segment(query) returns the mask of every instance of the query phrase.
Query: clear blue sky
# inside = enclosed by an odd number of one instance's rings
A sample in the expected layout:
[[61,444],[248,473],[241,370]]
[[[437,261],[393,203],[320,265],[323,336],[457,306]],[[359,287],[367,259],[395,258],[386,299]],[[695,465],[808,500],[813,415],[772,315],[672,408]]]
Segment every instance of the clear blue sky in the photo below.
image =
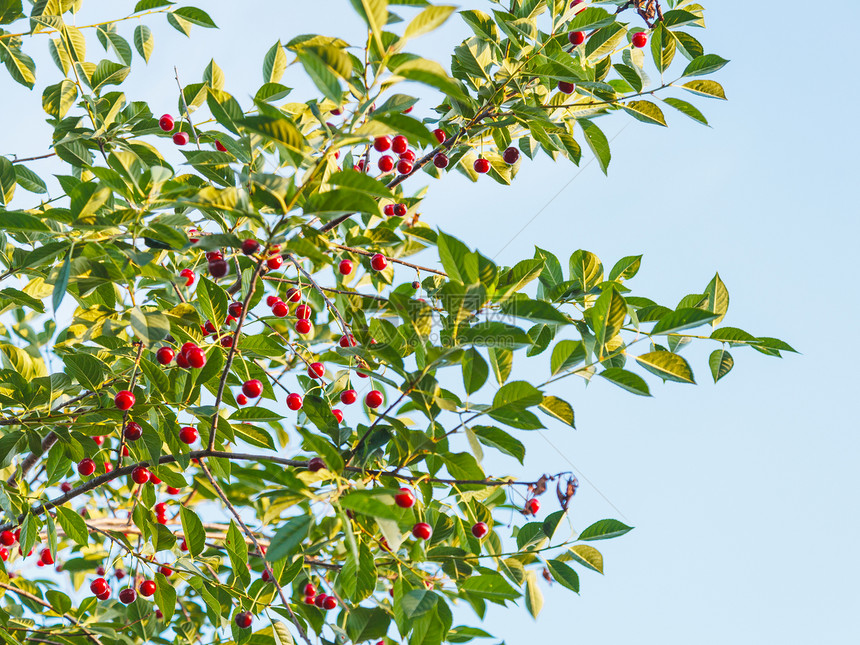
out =
[[[570,164],[527,160],[513,186],[506,189],[486,179],[475,186],[453,174],[435,187],[425,205],[423,219],[469,241],[481,240],[483,252],[506,264],[531,255],[535,243],[565,258],[578,247],[592,250],[608,264],[625,255],[644,253],[643,267],[632,285],[637,292],[674,304],[685,294],[702,289],[717,269],[731,291],[731,310],[725,324],[784,339],[803,353],[779,360],[735,350],[736,369],[717,387],[711,383],[703,350],[690,352],[699,387],[652,382],[653,399],[636,398],[606,383],[563,382],[558,392],[575,404],[578,430],[557,426],[528,436],[527,474],[563,470],[567,458],[586,479],[575,500],[573,522],[579,530],[596,518],[615,517],[637,527],[626,537],[598,545],[605,555],[606,576],[583,572],[581,597],[559,587],[544,589],[546,605],[537,625],[523,609],[490,610],[488,628],[510,645],[524,645],[563,634],[567,642],[659,642],[665,645],[735,643],[846,643],[858,639],[858,512],[860,429],[852,404],[859,384],[848,326],[860,316],[854,277],[860,229],[856,196],[858,162],[856,43],[860,4],[848,1],[828,3],[824,21],[817,5],[796,0],[779,3],[707,2],[705,48],[733,61],[715,77],[725,85],[730,102],[698,101],[713,125],[712,130],[671,113],[669,130],[633,122],[615,139],[609,178],[591,164],[521,234],[514,236],[579,170]],[[227,90],[246,97],[259,85],[262,55],[276,41],[301,33],[356,36],[355,17],[345,0],[318,0],[314,3],[211,0],[203,4],[222,30],[199,30],[190,41],[157,21],[155,54],[147,69],[133,72],[134,85],[159,113],[177,110],[172,65],[177,64],[185,82],[197,81],[212,53],[227,75]],[[37,154],[45,152],[48,133],[41,111],[19,111],[19,105],[36,106],[39,99],[16,87],[3,98],[2,153]],[[465,32],[457,18],[436,36],[422,40],[421,50],[441,60]],[[620,115],[600,121],[611,137],[629,120]],[[101,17],[120,14],[110,2],[90,3]],[[41,74],[57,74],[44,54],[37,56]],[[533,373],[520,361],[516,376],[528,379]],[[285,82],[300,89],[302,81],[292,71]],[[487,2],[468,2],[461,6],[486,8]],[[545,375],[547,355],[536,361]]]

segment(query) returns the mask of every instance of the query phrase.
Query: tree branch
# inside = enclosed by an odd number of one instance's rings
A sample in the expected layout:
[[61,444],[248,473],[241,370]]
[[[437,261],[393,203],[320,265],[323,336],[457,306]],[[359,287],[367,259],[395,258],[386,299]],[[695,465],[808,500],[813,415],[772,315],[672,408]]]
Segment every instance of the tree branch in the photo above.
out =
[[[5,589],[34,602],[50,610],[55,611],[51,604],[30,593],[9,584],[0,582],[0,588]],[[103,645],[99,638],[85,627],[76,619],[67,613],[60,614],[60,615],[81,630],[90,640],[98,645]]]

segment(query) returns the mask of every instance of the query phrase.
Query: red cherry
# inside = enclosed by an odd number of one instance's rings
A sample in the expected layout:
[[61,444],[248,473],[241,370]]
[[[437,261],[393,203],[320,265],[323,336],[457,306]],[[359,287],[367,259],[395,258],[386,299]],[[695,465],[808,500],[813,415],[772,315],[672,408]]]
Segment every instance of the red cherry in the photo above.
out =
[[582,44],[585,40],[585,36],[584,32],[580,31],[571,31],[568,35],[569,42],[573,45],[577,46]]
[[139,587],[140,593],[142,596],[147,597],[153,596],[156,590],[156,585],[155,581],[151,580],[144,580]]
[[188,445],[193,444],[197,440],[198,436],[197,430],[193,427],[189,426],[185,426],[180,429],[179,436],[180,441]]
[[166,346],[164,346],[159,348],[156,352],[156,358],[159,364],[163,365],[167,365],[174,359],[175,353],[173,349]]
[[481,539],[487,535],[489,531],[488,525],[483,522],[478,522],[471,527],[471,531],[474,537]]
[[412,172],[413,168],[413,163],[407,160],[403,159],[397,163],[397,172],[402,175],[406,175]]
[[349,275],[353,270],[353,264],[349,259],[344,259],[339,263],[338,268],[340,274],[345,275]]
[[247,404],[248,403],[248,399],[245,395],[240,393],[236,398],[236,401],[239,406],[243,406]]
[[217,279],[225,276],[229,271],[229,266],[226,260],[216,260],[208,263],[208,271],[211,276]]
[[130,441],[135,441],[139,439],[142,435],[142,429],[140,425],[133,421],[129,421],[126,425],[124,432],[124,437]]
[[9,555],[9,550],[4,547],[0,549],[0,560],[4,561],[5,563],[8,559]]
[[223,253],[219,250],[214,250],[206,253],[205,256],[208,262],[212,262],[218,260],[224,260]]
[[285,300],[288,302],[297,303],[301,301],[301,290],[291,287],[286,293]]
[[483,174],[488,172],[490,168],[490,163],[487,159],[479,158],[474,162],[473,166],[475,171],[480,174]]
[[166,503],[162,502],[160,503],[155,504],[154,509],[157,514],[162,514],[162,515],[166,513],[167,506]]
[[173,487],[168,487],[167,486],[166,491],[168,494],[175,495],[179,493],[181,489]]
[[406,204],[399,203],[394,205],[393,212],[395,216],[400,217],[404,217],[407,213],[408,210]]
[[96,575],[100,576],[104,576],[105,574],[105,570],[103,566],[98,566],[96,569]]
[[164,114],[159,120],[159,126],[163,131],[168,132],[173,131],[175,124],[174,120],[172,116],[168,114]]
[[185,356],[189,364],[193,368],[200,369],[205,365],[206,361],[205,354],[202,349],[198,347],[194,347],[185,352]]
[[408,114],[412,111],[414,106],[410,106],[404,110],[403,111],[402,113],[404,114]]
[[103,594],[110,589],[107,582],[104,578],[100,577],[94,580],[90,585],[90,590],[94,595],[98,595]]
[[441,128],[433,129],[433,134],[439,143],[443,143],[447,137],[446,133]]
[[232,302],[228,307],[228,311],[229,315],[235,318],[239,318],[243,311],[243,304],[240,302]]
[[176,356],[176,362],[177,366],[183,369],[189,369],[190,365],[184,353],[181,353]]
[[401,160],[405,160],[407,161],[414,162],[416,158],[415,152],[411,150],[407,150],[399,156]]
[[378,390],[372,390],[366,395],[365,402],[366,405],[371,408],[376,408],[380,406],[383,402],[383,397],[382,393]]
[[358,345],[354,337],[350,334],[342,336],[339,340],[340,347],[354,347]]
[[304,597],[303,602],[308,605],[314,605],[315,603],[315,596],[313,595],[309,595]]
[[258,251],[260,247],[260,243],[256,240],[252,238],[247,238],[242,241],[241,248],[243,254],[248,255],[253,255]]
[[286,402],[289,409],[295,411],[301,409],[303,402],[301,395],[296,393],[292,393],[288,395]]
[[137,596],[137,594],[134,589],[130,588],[126,588],[121,590],[119,594],[119,599],[123,604],[128,605],[134,602]]
[[296,332],[302,335],[306,335],[310,333],[312,329],[312,325],[309,321],[304,319],[301,319],[297,321],[295,326]]
[[[122,456],[124,457],[129,456],[129,453],[128,446],[123,446],[122,452]],[[106,469],[109,473],[111,469],[106,466]],[[106,464],[108,463],[107,461]]]
[[163,614],[161,610],[157,609],[156,608],[155,614],[156,618],[160,620],[163,619]]
[[314,603],[317,607],[322,608],[326,598],[329,597],[325,594],[320,594],[315,597]]
[[420,288],[420,282],[416,280],[411,283],[412,288],[416,290]]
[[568,95],[573,93],[575,89],[575,84],[569,82],[559,81],[557,84],[558,89],[563,93]]
[[221,140],[216,140],[215,143],[216,150],[220,151],[221,152],[227,152],[227,150],[225,146],[219,141]]
[[263,582],[267,583],[271,581],[271,576],[269,573],[268,569],[267,569],[262,572],[262,574],[261,578]]
[[72,489],[72,485],[68,482],[63,482],[60,486],[60,488],[63,493],[67,493],[71,491]]
[[385,257],[381,254],[377,253],[371,257],[371,266],[374,270],[379,271],[384,270],[387,266],[387,261]]
[[176,145],[181,146],[187,145],[190,140],[188,133],[182,132],[178,132],[173,135],[173,141]]
[[122,390],[115,395],[114,400],[116,406],[119,410],[126,411],[132,408],[135,403],[135,397],[133,393],[127,390]]
[[251,398],[258,398],[262,393],[264,388],[262,382],[258,379],[252,379],[243,383],[242,388],[242,393]]
[[379,170],[385,173],[390,172],[394,167],[394,158],[389,155],[384,155],[379,158],[377,165],[378,165]]
[[383,208],[383,214],[388,217],[394,216],[394,211],[395,205],[393,204],[386,204]]
[[432,530],[429,524],[422,522],[415,524],[412,530],[412,534],[415,538],[423,540],[429,539],[432,534]]
[[111,592],[109,588],[105,593],[97,595],[96,597],[100,600],[104,601],[110,598]]
[[137,466],[132,472],[132,477],[133,481],[137,484],[144,484],[148,482],[150,478],[150,474],[147,468],[141,466]]
[[408,148],[408,139],[402,135],[398,135],[393,138],[391,146],[392,151],[397,154],[401,154],[405,152]]
[[97,446],[102,446],[104,442],[104,437],[102,436],[94,436],[92,438],[94,442]]
[[185,286],[190,286],[194,283],[195,279],[195,275],[193,271],[189,269],[182,269],[179,274],[182,277],[186,279]]
[[512,165],[517,162],[520,156],[520,151],[516,147],[510,146],[504,150],[502,157],[507,164]]
[[277,302],[272,308],[272,313],[277,317],[282,318],[287,316],[289,312],[287,305],[283,302]]
[[324,461],[319,457],[314,457],[308,461],[307,469],[313,472],[317,472],[322,469],[326,468]]
[[233,339],[232,336],[225,336],[220,339],[220,345],[224,348],[228,348],[232,347],[233,343]]
[[449,163],[449,159],[445,153],[440,152],[435,155],[433,159],[434,165],[438,168],[443,169],[447,167]]
[[340,400],[343,404],[348,405],[354,403],[357,399],[357,392],[353,389],[349,389],[344,391],[340,395]]
[[282,302],[281,301],[277,296],[273,295],[269,295],[266,300],[266,305],[271,308],[272,307],[278,302]]
[[217,331],[211,321],[207,320],[205,324],[202,327],[202,331],[206,337],[207,336],[213,334]]
[[332,411],[333,415],[339,424],[343,422],[343,420],[344,416],[342,411],[338,409],[333,409]]
[[307,372],[309,377],[313,379],[319,379],[323,377],[325,373],[325,368],[323,364],[319,362],[313,362],[308,368]]
[[316,590],[315,586],[311,583],[308,583],[304,586],[303,591],[305,596],[314,596],[316,592]]
[[180,349],[180,353],[183,354],[187,353],[190,349],[199,347],[196,343],[190,341],[183,344]]
[[413,493],[407,488],[400,488],[400,492],[394,497],[396,505],[402,508],[411,508],[415,503],[415,498]]
[[85,458],[78,463],[77,469],[79,473],[84,476],[89,476],[93,474],[95,470],[95,464],[93,460],[89,458]]
[[173,569],[166,565],[161,565],[159,569],[160,573],[166,577],[170,577],[173,573]]
[[40,562],[44,565],[50,565],[54,564],[54,559],[49,548],[44,548],[40,553]]
[[188,547],[187,542],[184,538],[180,544],[180,550],[186,552],[189,550]]
[[390,149],[392,144],[391,139],[387,136],[382,136],[376,138],[373,145],[374,149],[379,152],[384,152]]
[[308,319],[311,317],[312,311],[310,307],[303,304],[296,307],[295,314],[297,318],[302,319]]
[[334,597],[330,596],[326,596],[324,602],[323,600],[322,608],[327,611],[334,610],[338,605],[337,601]]
[[283,257],[279,255],[275,255],[267,259],[266,264],[269,270],[277,270],[282,266],[283,262]]
[[639,48],[644,48],[648,41],[648,35],[644,32],[638,32],[632,36],[632,43],[634,47]]
[[15,538],[12,532],[8,530],[4,530],[0,535],[0,542],[5,546],[10,546],[15,543]]
[[246,612],[242,612],[236,615],[235,620],[237,626],[242,629],[246,629],[250,627],[252,623],[252,614],[247,611]]
[[528,514],[535,515],[539,511],[540,507],[540,503],[538,499],[535,498],[531,498],[526,502],[525,509]]

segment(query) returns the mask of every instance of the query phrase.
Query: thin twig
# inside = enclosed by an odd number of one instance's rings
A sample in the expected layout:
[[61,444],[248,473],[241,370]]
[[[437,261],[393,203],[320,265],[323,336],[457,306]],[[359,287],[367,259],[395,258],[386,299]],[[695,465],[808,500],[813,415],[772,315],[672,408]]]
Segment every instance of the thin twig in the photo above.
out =
[[[10,591],[24,598],[26,598],[53,611],[55,611],[51,604],[30,593],[9,584],[0,582],[0,588]],[[97,636],[86,628],[76,619],[67,613],[59,614],[78,628],[91,640],[98,645],[103,645]]]
[[311,285],[322,297],[329,311],[335,316],[339,323],[345,336],[349,333],[349,327],[342,317],[340,313],[322,289],[313,278],[301,265],[292,253],[287,253],[285,256],[308,281]]
[[200,150],[200,141],[196,130],[190,117],[190,113],[178,75],[178,70],[176,66],[174,66],[175,76],[176,81],[179,88],[180,96],[184,110],[184,114],[193,135],[194,135],[197,148]]
[[[122,466],[123,452],[126,443],[125,432],[127,426],[129,415],[129,410],[124,411],[120,432],[120,444],[117,456],[116,467],[118,468]],[[129,384],[129,391],[133,392],[137,378],[144,345],[139,341],[136,355]]]
[[38,160],[44,159],[56,156],[56,152],[52,152],[47,154],[25,158],[15,158],[10,161],[14,164],[16,163],[20,163]]
[[[409,267],[419,271],[423,271],[445,277],[449,276],[443,271],[437,270],[386,256],[388,261]],[[376,254],[375,252],[353,247],[336,244],[331,244],[332,247],[358,254],[368,256],[372,256]]]

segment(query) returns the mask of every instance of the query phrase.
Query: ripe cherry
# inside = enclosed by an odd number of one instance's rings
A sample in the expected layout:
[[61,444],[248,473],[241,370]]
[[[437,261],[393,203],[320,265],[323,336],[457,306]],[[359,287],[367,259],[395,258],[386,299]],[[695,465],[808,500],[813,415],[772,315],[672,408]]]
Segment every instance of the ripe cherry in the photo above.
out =
[[9,555],[9,551],[5,547],[1,547],[3,548],[0,548],[0,560],[4,561],[5,563],[8,559]]
[[344,348],[349,347],[353,347],[357,346],[357,342],[351,334],[343,335],[339,340],[339,345]]
[[504,150],[502,157],[507,164],[512,165],[517,162],[520,156],[520,152],[515,146],[510,146]]
[[408,210],[406,204],[399,203],[394,205],[393,214],[398,217],[404,217],[407,213]]
[[445,153],[440,152],[435,155],[433,159],[434,165],[438,168],[443,169],[447,167],[449,163],[449,159]]
[[269,270],[277,270],[282,266],[283,262],[283,257],[279,255],[275,255],[267,259],[266,264]]
[[404,487],[405,488],[400,488],[400,492],[394,496],[396,506],[403,508],[411,508],[415,503],[415,498],[413,493],[409,489]]
[[219,141],[221,140],[216,140],[215,143],[216,150],[220,151],[221,152],[227,152],[227,150],[225,146]]
[[72,489],[72,485],[68,482],[62,482],[60,486],[61,492],[66,493],[70,492]]
[[50,565],[54,564],[54,559],[49,548],[44,548],[40,553],[40,562],[44,565]]
[[94,442],[97,446],[102,446],[104,442],[104,436],[94,436],[92,438]]
[[207,320],[205,324],[203,325],[202,330],[205,336],[207,336],[216,333],[216,329],[211,321]]
[[15,538],[12,532],[7,530],[0,532],[0,542],[5,546],[10,546],[15,543]]
[[114,400],[115,405],[119,410],[126,411],[132,408],[135,403],[135,397],[133,393],[127,390],[122,390],[115,395]]
[[103,601],[109,599],[111,594],[111,591],[108,587],[108,590],[102,594],[99,594],[96,596],[98,599]]
[[445,131],[439,128],[433,130],[433,134],[439,143],[443,143],[447,137]]
[[484,158],[480,158],[475,160],[473,167],[475,171],[480,174],[484,174],[488,172],[490,168],[490,162]]
[[316,590],[315,586],[311,583],[308,583],[304,586],[303,591],[305,596],[314,596],[316,592]]
[[390,149],[392,144],[391,139],[387,136],[382,136],[376,138],[373,145],[374,149],[379,152],[384,152]]
[[137,594],[135,590],[131,588],[126,588],[121,590],[119,594],[119,599],[123,604],[128,605],[134,602],[137,596]]
[[179,274],[181,277],[185,278],[186,282],[185,281],[185,286],[192,286],[195,280],[195,275],[193,271],[189,269],[182,269]]
[[401,160],[405,160],[407,161],[414,162],[416,158],[415,152],[411,150],[407,150],[399,156]]
[[141,583],[139,589],[141,595],[145,597],[149,597],[155,594],[156,589],[156,585],[155,581],[151,580],[146,580]]
[[197,440],[198,436],[197,430],[193,427],[189,426],[185,426],[180,429],[179,436],[180,441],[188,445],[193,444]]
[[638,32],[632,36],[632,43],[634,47],[639,48],[644,48],[648,41],[648,35],[644,32]]
[[268,569],[265,569],[262,573],[261,578],[264,583],[267,583],[271,581],[271,576],[269,573]]
[[332,411],[333,415],[339,424],[343,422],[343,418],[344,418],[343,412],[339,409],[333,409]]
[[412,530],[412,534],[416,539],[426,540],[430,538],[432,534],[432,530],[429,524],[421,522],[414,525]]
[[278,302],[281,302],[280,298],[274,295],[269,295],[266,300],[266,305],[271,308],[272,307]]
[[240,302],[232,302],[228,307],[228,311],[229,315],[235,318],[239,318],[243,311],[243,304]]
[[390,217],[394,216],[394,209],[395,205],[390,203],[391,204],[386,204],[383,208],[383,214],[388,217]]
[[180,550],[184,552],[185,552],[189,551],[187,542],[184,538],[180,544]]
[[481,539],[487,535],[489,531],[488,525],[483,522],[477,522],[471,527],[471,531],[474,537]]
[[173,142],[179,146],[183,146],[188,144],[190,140],[188,133],[184,132],[178,132],[173,135]]
[[297,333],[301,335],[306,335],[310,333],[312,329],[312,325],[308,320],[304,319],[299,319],[296,323],[295,328]]
[[525,508],[527,514],[536,515],[540,508],[540,503],[538,499],[534,498],[530,498],[526,503]]
[[401,159],[397,164],[397,172],[402,175],[406,175],[412,172],[413,168],[413,163],[405,159]]
[[272,313],[277,317],[282,318],[287,316],[289,312],[288,306],[283,302],[279,300],[272,308]]
[[289,409],[295,411],[301,409],[303,402],[301,395],[296,393],[292,393],[288,395],[286,402]]
[[172,568],[166,565],[161,565],[159,569],[160,573],[166,577],[170,577],[173,573],[173,572]]
[[220,340],[220,345],[224,348],[228,348],[232,347],[233,343],[233,337],[231,336],[223,336]]
[[79,462],[77,466],[77,469],[80,474],[84,476],[89,476],[93,474],[95,470],[95,464],[93,460],[89,458],[85,458]]
[[166,365],[172,362],[174,358],[175,354],[174,350],[172,348],[165,346],[159,348],[156,352],[156,358],[159,364]]
[[325,368],[323,364],[319,362],[313,362],[308,368],[307,373],[310,378],[315,379],[319,379],[323,377],[325,373]]
[[327,468],[322,458],[318,457],[314,457],[309,460],[307,465],[308,469],[312,472],[317,472],[322,469]]
[[349,275],[353,270],[353,264],[350,260],[344,259],[339,263],[338,268],[340,275]]
[[419,281],[416,280],[411,283],[412,288],[416,290],[418,290],[420,287],[421,286]]
[[383,397],[382,393],[378,390],[372,390],[366,395],[365,402],[366,405],[371,408],[376,408],[380,406],[383,402]]
[[126,425],[124,432],[124,437],[130,441],[135,441],[139,439],[142,435],[142,429],[140,425],[133,421],[129,421]]
[[235,622],[238,627],[242,629],[246,629],[250,627],[252,623],[252,613],[245,611],[247,612],[242,612],[236,615]]
[[311,317],[312,311],[310,307],[303,304],[296,307],[295,314],[297,318],[302,319],[308,319]]
[[220,278],[225,276],[229,271],[229,266],[226,260],[220,259],[222,260],[215,260],[208,263],[208,273],[214,278]]
[[198,369],[203,367],[206,362],[205,352],[200,347],[194,347],[185,352],[185,357],[191,367]]
[[394,159],[391,155],[384,155],[380,157],[377,163],[379,170],[385,173],[389,172],[393,169],[395,164]]
[[348,389],[341,392],[340,396],[340,400],[343,404],[348,405],[354,403],[357,399],[357,392],[353,389]]
[[258,251],[260,247],[260,243],[256,240],[252,238],[247,238],[242,241],[241,245],[241,249],[244,254],[249,256],[254,254]]
[[223,253],[219,250],[214,250],[212,251],[206,252],[205,256],[208,262],[211,262],[217,260],[224,260]]
[[326,596],[322,604],[322,608],[327,611],[334,610],[338,604],[336,599],[332,596]]
[[387,266],[387,261],[385,257],[381,254],[377,253],[371,257],[371,266],[374,270],[379,271],[384,270]]
[[408,148],[408,139],[402,135],[398,135],[393,138],[391,145],[392,152],[400,154],[405,153]]
[[132,477],[133,481],[137,484],[144,484],[148,482],[150,478],[150,474],[147,468],[139,466],[132,471]]
[[287,290],[285,300],[288,302],[297,303],[301,301],[301,291],[296,288],[292,287]]
[[180,489],[179,488],[171,487],[166,487],[166,492],[171,495],[175,495],[179,493]]
[[257,398],[263,393],[263,383],[258,379],[252,379],[243,383],[242,388],[242,393],[251,398]]
[[99,576],[103,576],[105,575],[105,571],[104,567],[100,565],[96,569],[96,575]]
[[100,577],[94,580],[90,585],[90,591],[95,595],[99,595],[104,593],[110,589],[107,582],[104,578]]
[[165,132],[169,132],[174,129],[175,123],[173,117],[169,114],[164,114],[159,120],[159,127]]
[[573,45],[577,46],[582,44],[585,40],[585,33],[581,31],[573,31],[568,33],[569,42]]
[[190,365],[184,353],[181,353],[176,356],[176,362],[177,366],[183,369],[189,369]]
[[315,603],[315,596],[313,595],[309,595],[304,597],[303,602],[308,605],[314,605]]
[[569,82],[559,81],[557,84],[558,89],[563,93],[568,95],[573,93],[575,89],[575,84]]

